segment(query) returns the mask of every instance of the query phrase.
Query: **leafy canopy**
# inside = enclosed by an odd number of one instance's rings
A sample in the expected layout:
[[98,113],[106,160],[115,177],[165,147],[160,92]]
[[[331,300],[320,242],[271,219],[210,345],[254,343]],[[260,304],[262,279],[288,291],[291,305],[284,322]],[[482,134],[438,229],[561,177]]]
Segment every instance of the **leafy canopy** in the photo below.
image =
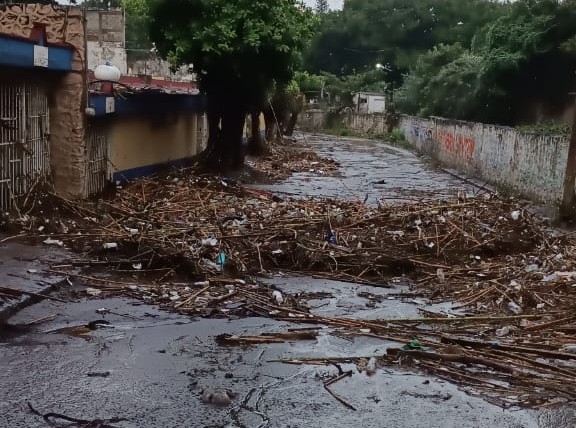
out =
[[298,53],[303,50],[312,34],[314,20],[312,12],[296,0],[148,0],[152,39],[160,53],[174,65],[193,64],[206,91],[211,92],[231,91],[236,93],[251,94],[258,99],[275,82],[284,84],[290,81],[299,57]]
[[458,45],[437,47],[422,57],[412,68],[403,88],[404,99],[402,105],[405,111],[423,115],[441,115],[456,118],[510,124],[522,122],[528,104],[538,102],[561,109],[566,105],[567,95],[575,85],[574,72],[576,65],[576,28],[573,24],[576,20],[576,0],[568,0],[561,2],[554,0],[520,0],[506,7],[505,12],[493,22],[487,24],[477,31],[468,50]]

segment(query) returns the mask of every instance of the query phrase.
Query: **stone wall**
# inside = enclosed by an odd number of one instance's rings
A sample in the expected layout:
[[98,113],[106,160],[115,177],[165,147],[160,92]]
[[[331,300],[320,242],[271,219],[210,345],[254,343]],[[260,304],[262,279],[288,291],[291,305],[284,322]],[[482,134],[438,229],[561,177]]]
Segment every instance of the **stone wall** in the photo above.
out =
[[85,197],[85,178],[86,170],[85,147],[85,95],[86,91],[85,72],[85,53],[83,13],[80,8],[35,4],[12,4],[0,6],[0,33],[8,36],[29,39],[35,26],[40,25],[45,26],[47,43],[52,44],[65,44],[74,48],[73,71],[62,77],[58,82],[51,95],[50,114],[50,143],[52,175],[56,191],[66,197]]
[[[428,155],[444,166],[455,169],[493,184],[505,186],[533,200],[558,205],[562,198],[564,177],[567,161],[569,138],[562,136],[523,132],[513,128],[492,125],[435,118],[420,118],[408,116],[401,116],[399,127],[406,139],[418,152]],[[375,115],[359,117],[353,115],[345,121],[349,128],[359,132],[379,134],[383,132],[384,119],[382,115]]]
[[127,74],[127,55],[125,47],[125,19],[124,12],[120,9],[115,10],[86,10],[87,62],[88,70],[94,71],[97,66],[110,62],[114,66],[118,67],[123,75]]

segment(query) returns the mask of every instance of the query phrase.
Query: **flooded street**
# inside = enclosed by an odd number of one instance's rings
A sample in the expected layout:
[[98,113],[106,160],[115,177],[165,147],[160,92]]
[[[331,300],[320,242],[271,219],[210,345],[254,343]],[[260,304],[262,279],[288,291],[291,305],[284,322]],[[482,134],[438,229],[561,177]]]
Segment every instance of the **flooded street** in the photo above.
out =
[[[214,427],[246,428],[375,427],[447,428],[484,427],[523,428],[576,426],[576,413],[571,409],[536,411],[504,410],[437,377],[382,367],[372,377],[358,371],[357,367],[339,359],[382,356],[390,345],[403,345],[365,336],[346,336],[334,328],[262,318],[194,319],[167,312],[128,298],[87,299],[81,279],[72,281],[49,294],[59,300],[43,300],[21,311],[8,320],[14,325],[22,325],[46,318],[43,322],[0,335],[0,427],[45,427],[49,424],[29,411],[27,403],[43,414],[51,412],[86,420],[126,418],[111,425],[129,428]],[[380,142],[305,135],[306,143],[320,154],[341,163],[341,177],[326,177],[298,173],[280,184],[254,187],[296,197],[317,196],[366,200],[371,204],[397,202],[428,195],[442,198],[461,190],[475,190],[469,185],[435,169],[410,152]],[[403,277],[391,281],[391,289],[305,277],[280,275],[266,280],[285,295],[307,294],[306,301],[313,314],[365,320],[420,317],[420,307],[444,314],[457,314],[450,304],[432,305],[409,290]],[[319,329],[319,335],[313,340],[226,347],[217,340],[219,335],[252,335],[296,329]],[[67,258],[65,251],[51,252],[42,249],[26,254],[35,272]],[[30,266],[5,261],[0,270],[8,285],[11,280],[7,273],[25,275]],[[338,376],[340,370],[354,373],[330,386],[330,390],[354,409],[341,403],[325,389],[324,382]],[[281,361],[313,358],[335,360],[333,365],[291,364]],[[3,258],[15,257],[17,243],[0,244]],[[43,261],[36,261],[44,253],[51,254]]]
[[386,203],[402,202],[414,198],[425,196],[443,197],[456,194],[460,190],[476,191],[476,188],[432,167],[424,162],[413,152],[377,141],[320,135],[298,134],[297,138],[320,155],[337,161],[340,165],[341,177],[328,177],[311,173],[297,173],[281,183],[257,187],[294,197],[326,197],[365,201],[374,206],[381,200]]

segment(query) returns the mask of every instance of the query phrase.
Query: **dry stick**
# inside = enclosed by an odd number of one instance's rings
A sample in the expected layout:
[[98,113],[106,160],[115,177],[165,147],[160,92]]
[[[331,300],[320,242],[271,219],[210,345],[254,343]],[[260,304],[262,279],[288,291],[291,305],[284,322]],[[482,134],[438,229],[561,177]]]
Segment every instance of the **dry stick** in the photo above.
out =
[[352,405],[348,403],[343,399],[330,390],[329,386],[343,379],[352,375],[352,371],[348,371],[328,382],[324,383],[324,388],[329,394],[346,407],[354,411],[358,410]]
[[5,238],[0,240],[0,244],[4,243],[11,240],[26,236],[26,233],[22,233],[17,235],[16,235]]
[[263,266],[263,264],[260,249],[260,245],[261,244],[257,243],[255,245],[258,255],[258,258],[260,266],[260,273],[261,273],[265,272]]
[[[524,362],[536,367],[543,369],[550,373],[555,374],[559,373],[569,377],[570,378],[576,378],[576,372],[554,366],[553,365],[530,359],[530,358],[520,355],[504,351],[501,351],[493,348],[490,352],[498,355],[506,357],[512,359],[517,359]],[[486,355],[483,351],[482,353]]]
[[576,359],[576,354],[573,354],[562,352],[528,347],[502,344],[503,343],[497,344],[486,342],[482,342],[445,335],[440,338],[443,343],[452,343],[464,346],[486,348],[496,348],[501,350],[519,353],[539,355],[543,357],[564,360],[571,360]]
[[44,272],[46,272],[62,276],[75,278],[104,283],[109,284],[117,285],[125,287],[128,286],[135,285],[138,283],[131,283],[115,281],[102,278],[93,277],[65,272],[58,271],[50,269],[45,269]]
[[573,317],[569,317],[549,322],[534,325],[524,328],[525,331],[537,331],[546,329],[552,327],[567,324],[572,322],[576,320],[576,316],[571,316]]
[[25,323],[26,325],[30,326],[39,324],[50,321],[56,319],[57,315],[48,315],[50,316],[45,316],[35,320]]
[[431,362],[423,361],[418,363],[418,366],[423,367],[431,371],[436,377],[453,383],[455,378],[466,381],[469,383],[480,386],[485,385],[483,386],[489,387],[491,391],[498,391],[504,393],[509,393],[509,388],[503,387],[481,378],[479,378],[463,373],[455,367],[451,367],[449,372],[443,370]]
[[0,291],[8,293],[12,293],[12,295],[21,295],[23,294],[41,298],[44,299],[56,301],[62,303],[71,303],[68,301],[64,300],[43,294],[26,291],[13,289],[6,287],[0,287]]
[[198,297],[207,291],[213,286],[209,285],[193,294],[184,301],[174,306],[175,308],[179,308],[182,306],[186,305],[191,302],[196,298]]

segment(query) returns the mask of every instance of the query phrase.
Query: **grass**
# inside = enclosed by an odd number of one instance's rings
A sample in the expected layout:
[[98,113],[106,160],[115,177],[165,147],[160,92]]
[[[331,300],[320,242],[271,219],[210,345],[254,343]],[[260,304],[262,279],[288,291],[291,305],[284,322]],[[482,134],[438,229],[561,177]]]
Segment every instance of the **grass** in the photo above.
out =
[[496,192],[505,198],[516,196],[518,195],[518,192],[511,186],[507,184],[503,183],[500,183],[496,185]]
[[517,130],[523,132],[535,133],[553,135],[562,135],[566,136],[570,135],[571,130],[570,126],[564,123],[558,122],[539,122],[541,123],[522,125],[516,127]]

